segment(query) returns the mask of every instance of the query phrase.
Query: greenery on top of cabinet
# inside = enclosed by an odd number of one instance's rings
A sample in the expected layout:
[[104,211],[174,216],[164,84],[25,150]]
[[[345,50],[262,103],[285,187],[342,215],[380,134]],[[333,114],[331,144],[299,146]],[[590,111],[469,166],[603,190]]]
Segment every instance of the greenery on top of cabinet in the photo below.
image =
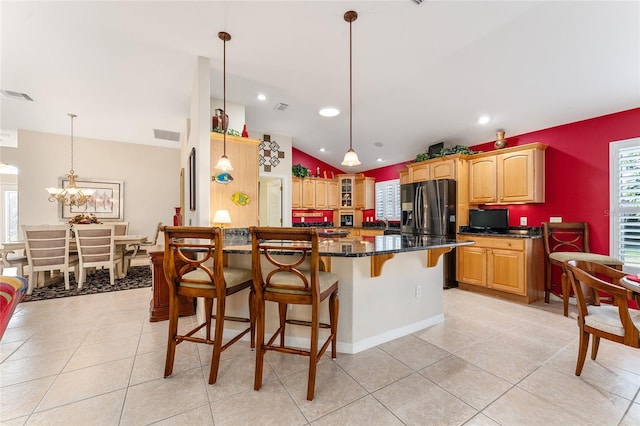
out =
[[473,151],[466,146],[459,145],[455,145],[455,146],[444,148],[437,153],[430,155],[427,153],[419,153],[413,161],[414,162],[420,162],[435,158],[441,157],[454,154],[460,154],[471,155],[481,152],[479,151]]
[[310,169],[300,164],[297,164],[292,166],[292,175],[295,177],[302,177],[302,178],[311,176],[310,175]]

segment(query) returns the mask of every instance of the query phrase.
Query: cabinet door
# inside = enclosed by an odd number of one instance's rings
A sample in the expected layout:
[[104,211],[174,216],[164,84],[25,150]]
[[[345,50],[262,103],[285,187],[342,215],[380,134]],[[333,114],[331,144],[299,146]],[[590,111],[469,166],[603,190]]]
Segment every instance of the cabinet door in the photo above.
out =
[[355,198],[355,209],[365,209],[365,190],[364,179],[356,179],[355,184],[354,194]]
[[328,181],[323,179],[315,179],[315,209],[327,209],[327,185]]
[[327,187],[327,207],[330,209],[337,209],[338,207],[339,194],[338,187],[338,183],[335,179],[328,182]]
[[313,179],[307,178],[302,180],[302,204],[303,208],[315,208],[315,184]]
[[408,169],[404,169],[406,170],[400,170],[399,172],[399,176],[400,184],[404,184],[409,183],[411,182]]
[[497,198],[496,169],[496,157],[492,156],[471,160],[469,163],[469,192],[470,203],[481,203],[496,202]]
[[426,162],[422,162],[417,165],[409,167],[409,177],[411,182],[416,182],[425,181],[430,179],[430,164]]
[[468,247],[464,246],[457,249],[457,277],[458,281],[481,286],[486,286],[486,272],[487,268],[486,255],[486,249],[472,246]]
[[292,208],[302,208],[302,187],[301,178],[292,177]]
[[351,177],[342,177],[339,182],[340,190],[340,207],[345,208],[354,208],[353,190],[354,192],[354,179]]
[[456,179],[456,160],[452,159],[448,159],[450,160],[439,161],[430,165],[430,180],[441,179]]
[[497,160],[498,196],[499,202],[509,203],[510,202],[544,202],[544,192],[539,190],[540,180],[543,176],[544,170],[536,164],[536,155],[540,156],[544,155],[542,151],[532,149],[523,151],[499,155]]
[[521,295],[526,295],[525,282],[525,257],[523,251],[492,249],[487,250],[487,259],[488,267],[487,286],[498,290]]

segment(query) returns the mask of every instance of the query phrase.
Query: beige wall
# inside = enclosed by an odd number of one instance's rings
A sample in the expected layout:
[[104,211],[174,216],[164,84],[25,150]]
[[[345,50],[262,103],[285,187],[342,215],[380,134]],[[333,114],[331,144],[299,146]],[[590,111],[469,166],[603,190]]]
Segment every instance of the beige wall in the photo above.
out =
[[[129,233],[153,236],[158,221],[171,225],[175,206],[179,206],[180,150],[175,149],[74,137],[74,170],[82,178],[124,180],[124,220],[130,222]],[[60,135],[18,130],[18,148],[0,147],[0,161],[18,167],[19,213],[20,225],[51,224],[61,223],[58,203],[48,202],[45,187],[58,186],[58,179],[68,173],[70,166],[70,135]]]

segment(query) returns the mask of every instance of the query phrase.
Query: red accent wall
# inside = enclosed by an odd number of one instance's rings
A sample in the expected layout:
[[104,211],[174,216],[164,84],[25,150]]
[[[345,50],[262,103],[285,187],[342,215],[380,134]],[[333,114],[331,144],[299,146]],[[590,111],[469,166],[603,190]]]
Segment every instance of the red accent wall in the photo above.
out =
[[[543,221],[549,221],[550,216],[561,216],[563,221],[587,221],[590,226],[590,244],[592,252],[609,254],[609,143],[616,141],[640,137],[640,108],[628,110],[515,136],[505,135],[509,147],[538,142],[547,145],[545,176],[546,202],[541,204],[507,205],[510,211],[510,226],[519,226],[520,217],[527,216],[529,226],[540,226]],[[397,170],[405,168],[406,162],[364,172],[368,176],[375,177],[377,181],[394,179],[398,177]],[[493,141],[469,147],[473,149],[487,151],[493,150]]]
[[330,165],[299,150],[294,147],[292,149],[292,165],[300,164],[310,169],[311,175],[316,176],[317,167],[320,167],[320,177],[324,177],[323,171],[327,171],[327,177],[331,179],[331,174],[332,170],[335,175],[345,173],[345,172]]
[[[321,213],[324,215],[321,217],[305,217],[304,220],[305,223],[314,223],[329,222],[333,222],[333,210],[322,210],[300,209],[292,209],[292,223],[302,223],[302,217],[293,217],[293,213]],[[324,219],[328,219],[325,221]]]

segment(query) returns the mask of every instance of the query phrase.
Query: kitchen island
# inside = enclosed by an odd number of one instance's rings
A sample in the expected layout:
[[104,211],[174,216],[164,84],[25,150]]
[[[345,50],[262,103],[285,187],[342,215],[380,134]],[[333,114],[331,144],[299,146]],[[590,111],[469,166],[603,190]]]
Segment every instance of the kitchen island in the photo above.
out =
[[[338,352],[353,354],[439,323],[444,321],[442,296],[443,290],[443,278],[442,255],[457,246],[474,244],[449,239],[419,236],[389,235],[385,236],[330,239],[321,239],[320,252],[324,269],[338,275],[340,304],[338,327]],[[225,240],[224,251],[228,266],[251,268],[251,246],[245,241],[230,238]],[[289,331],[295,346],[308,346],[308,330],[303,327],[291,327]],[[229,298],[227,302],[227,313],[236,312],[246,314],[246,298]],[[269,304],[267,310],[267,334],[276,330],[278,322],[276,307]],[[292,306],[288,314],[289,318],[308,316],[308,306]],[[323,303],[320,321],[328,321],[328,307]],[[284,247],[281,255],[288,255]],[[268,268],[269,264],[263,263],[263,268]]]

